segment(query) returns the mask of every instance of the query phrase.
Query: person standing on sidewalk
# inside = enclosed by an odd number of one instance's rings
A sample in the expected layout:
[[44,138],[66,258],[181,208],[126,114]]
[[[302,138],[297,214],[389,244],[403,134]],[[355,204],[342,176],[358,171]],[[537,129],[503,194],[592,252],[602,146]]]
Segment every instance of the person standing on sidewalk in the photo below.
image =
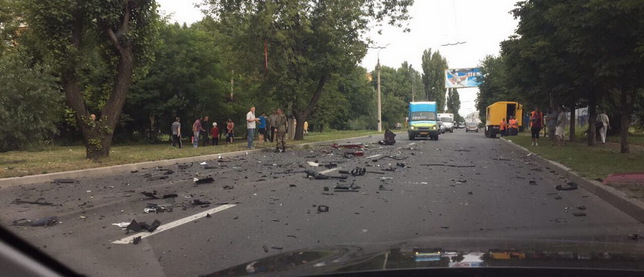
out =
[[270,134],[270,142],[273,143],[276,135],[276,131],[277,121],[276,123],[277,117],[278,117],[276,112],[274,112],[269,116],[268,121],[268,123],[270,126],[269,130]]
[[605,144],[606,141],[606,137],[607,129],[610,129],[610,123],[609,118],[603,110],[602,110],[600,114],[597,116],[597,120],[596,121],[598,124],[601,123],[601,127],[599,131],[600,133],[602,144]]
[[266,135],[267,119],[264,112],[259,116],[258,120],[259,124],[258,129],[259,134],[258,139],[260,144],[264,143],[266,138]]
[[530,119],[531,125],[532,146],[538,146],[539,134],[542,128],[542,123],[543,121],[538,107],[536,107],[534,111],[533,111]]
[[564,112],[562,107],[558,107],[558,114],[556,122],[557,122],[555,134],[557,140],[557,144],[560,146],[564,146],[565,128],[565,127],[567,123],[567,117],[565,112]]
[[274,126],[276,131],[275,136],[276,146],[275,153],[280,152],[280,144],[282,145],[281,151],[285,153],[285,137],[287,129],[287,119],[285,115],[283,114],[282,110],[278,108],[276,112],[275,122],[275,126]]
[[197,118],[193,124],[192,128],[193,130],[193,141],[192,141],[194,149],[195,148],[199,147],[198,146],[200,132],[202,131],[202,126],[200,120],[200,118]]
[[202,146],[207,146],[210,144],[209,141],[209,133],[211,133],[207,130],[210,130],[209,116],[204,116],[202,122],[201,120],[202,127],[202,131],[204,132],[201,132],[202,138]]
[[226,131],[226,139],[228,143],[234,143],[234,122],[229,118],[227,122]]
[[219,137],[219,130],[216,122],[213,122],[213,126],[211,130],[211,137],[212,145],[218,145]]
[[554,146],[557,141],[556,135],[556,131],[558,120],[558,115],[557,110],[551,108],[550,112],[547,115],[546,120],[546,124],[548,131],[548,136],[551,141],[551,145]]
[[501,120],[500,125],[501,136],[508,136],[508,123],[507,123],[505,118],[502,118],[502,122]]
[[247,144],[248,149],[254,149],[253,144],[254,132],[256,128],[256,122],[260,120],[259,119],[255,117],[255,108],[256,107],[252,106],[246,116],[247,126],[248,146]]
[[171,126],[172,136],[172,145],[173,147],[177,146],[182,149],[181,136],[181,129],[180,118],[176,117],[174,122],[173,122]]

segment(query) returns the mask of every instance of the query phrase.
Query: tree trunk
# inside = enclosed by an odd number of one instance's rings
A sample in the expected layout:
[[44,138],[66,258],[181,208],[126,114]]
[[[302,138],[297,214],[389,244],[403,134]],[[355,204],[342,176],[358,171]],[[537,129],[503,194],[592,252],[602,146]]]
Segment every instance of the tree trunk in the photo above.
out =
[[316,89],[313,94],[310,101],[305,110],[301,112],[296,109],[295,104],[292,109],[292,112],[295,117],[296,121],[296,126],[294,136],[294,140],[303,140],[304,136],[303,132],[304,128],[303,127],[304,123],[314,110],[321,97],[326,80],[326,76],[322,75],[319,80]]
[[596,131],[595,124],[597,116],[596,111],[596,101],[595,96],[591,95],[588,100],[588,116],[589,114],[588,122],[589,124],[587,142],[588,142],[588,146],[594,146],[596,142]]
[[569,134],[569,141],[571,142],[575,141],[576,118],[576,113],[575,109],[576,107],[574,103],[573,103],[569,106],[570,112],[570,120],[569,125],[570,123]]
[[621,90],[621,105],[620,128],[620,153],[629,153],[628,136],[628,130],[630,126],[630,117],[634,104],[634,98],[636,90]]

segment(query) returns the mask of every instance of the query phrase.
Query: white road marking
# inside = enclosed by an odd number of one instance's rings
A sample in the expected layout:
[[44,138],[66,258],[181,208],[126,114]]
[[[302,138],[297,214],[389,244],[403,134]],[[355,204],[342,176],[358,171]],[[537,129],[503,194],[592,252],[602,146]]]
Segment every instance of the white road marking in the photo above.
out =
[[373,155],[366,157],[366,159],[370,159],[382,156],[382,154],[376,154],[374,155]]
[[334,171],[340,169],[338,167],[329,169],[319,172],[319,173],[324,174],[326,174]]
[[198,219],[204,218],[208,214],[213,214],[233,207],[237,205],[231,204],[225,204],[227,205],[222,205],[215,208],[204,211],[181,219],[159,226],[154,232],[139,233],[111,242],[114,244],[130,244],[135,237],[145,238],[162,232],[184,224]]

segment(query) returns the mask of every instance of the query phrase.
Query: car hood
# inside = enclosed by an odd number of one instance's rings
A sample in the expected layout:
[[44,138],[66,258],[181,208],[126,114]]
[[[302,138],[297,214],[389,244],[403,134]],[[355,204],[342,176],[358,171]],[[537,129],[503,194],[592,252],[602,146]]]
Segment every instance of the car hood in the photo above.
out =
[[277,275],[312,275],[338,273],[428,268],[498,267],[537,268],[591,268],[633,270],[644,270],[644,246],[641,241],[609,243],[603,242],[587,242],[544,240],[473,239],[469,238],[457,239],[441,239],[431,238],[390,244],[364,245],[342,245],[286,252],[241,264],[205,276],[233,276],[254,274]]

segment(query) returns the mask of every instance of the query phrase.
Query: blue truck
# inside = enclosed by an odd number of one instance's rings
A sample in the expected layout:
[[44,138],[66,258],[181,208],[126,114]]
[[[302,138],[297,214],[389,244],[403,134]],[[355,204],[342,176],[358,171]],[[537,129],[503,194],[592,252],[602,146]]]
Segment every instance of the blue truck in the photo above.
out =
[[437,106],[435,101],[428,102],[409,102],[408,125],[408,131],[409,139],[413,140],[419,137],[423,137],[438,140],[439,132],[439,124],[437,114]]

